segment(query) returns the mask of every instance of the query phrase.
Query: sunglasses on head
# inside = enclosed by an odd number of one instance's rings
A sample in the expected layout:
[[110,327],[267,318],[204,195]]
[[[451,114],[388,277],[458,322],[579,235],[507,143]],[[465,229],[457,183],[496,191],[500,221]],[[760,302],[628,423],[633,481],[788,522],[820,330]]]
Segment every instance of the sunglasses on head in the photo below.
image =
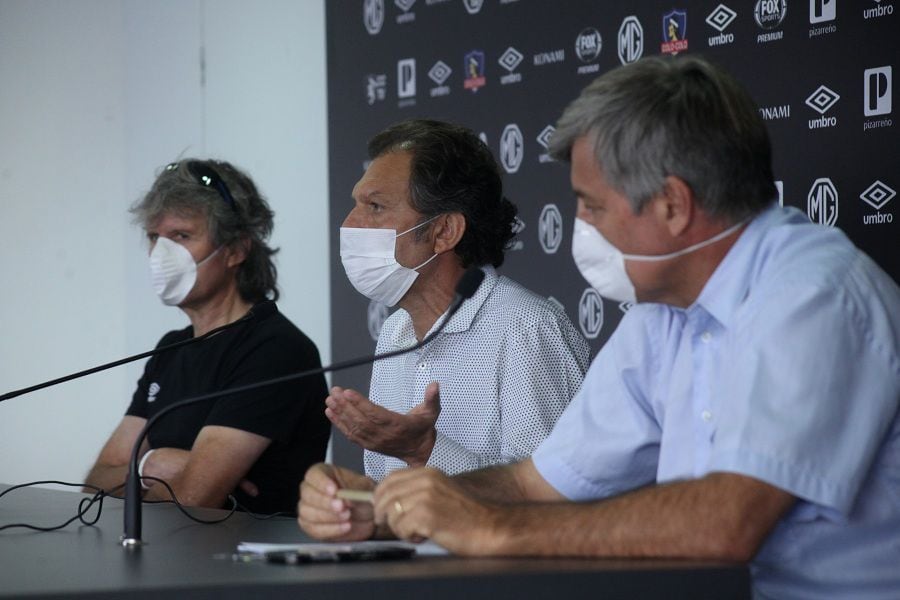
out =
[[[199,185],[209,188],[215,189],[223,200],[229,205],[234,212],[238,211],[236,203],[229,189],[222,178],[210,167],[198,161],[190,161],[186,163],[187,169]],[[175,162],[166,166],[167,171],[178,169],[179,163]]]

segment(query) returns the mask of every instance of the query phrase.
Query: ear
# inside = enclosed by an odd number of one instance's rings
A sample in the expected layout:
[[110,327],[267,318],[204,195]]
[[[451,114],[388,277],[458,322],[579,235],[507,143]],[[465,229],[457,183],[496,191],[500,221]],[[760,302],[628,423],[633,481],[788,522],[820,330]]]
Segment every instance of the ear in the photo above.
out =
[[226,256],[226,266],[230,268],[238,266],[245,261],[249,253],[251,245],[251,240],[245,237],[231,244],[225,248]]
[[672,237],[678,237],[688,228],[693,218],[695,209],[695,198],[691,187],[681,178],[674,176],[667,176],[661,193],[653,199],[653,209],[658,221],[666,228]]
[[465,217],[460,213],[448,213],[436,220],[433,228],[434,232],[434,253],[440,254],[454,249],[461,239],[465,231],[466,227]]

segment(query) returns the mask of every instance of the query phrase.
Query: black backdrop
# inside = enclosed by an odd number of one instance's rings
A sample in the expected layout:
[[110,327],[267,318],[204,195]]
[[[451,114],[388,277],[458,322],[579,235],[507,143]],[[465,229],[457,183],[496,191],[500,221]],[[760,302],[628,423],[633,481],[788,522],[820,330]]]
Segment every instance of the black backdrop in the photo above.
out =
[[[505,193],[519,208],[519,235],[500,272],[561,303],[596,352],[613,331],[627,306],[599,299],[577,272],[570,254],[574,207],[566,166],[548,161],[543,143],[565,105],[594,77],[624,62],[670,49],[702,54],[729,69],[749,88],[767,122],[774,146],[775,171],[784,203],[802,208],[812,220],[842,229],[897,280],[900,268],[895,192],[900,184],[900,138],[892,106],[893,77],[898,63],[898,19],[893,0],[731,0],[728,4],[704,0],[614,2],[598,0],[326,0],[328,81],[332,348],[335,361],[372,352],[377,331],[388,311],[359,295],[347,282],[339,258],[337,229],[351,207],[351,189],[366,168],[366,140],[391,123],[411,117],[430,117],[461,123],[480,133],[503,165]],[[361,469],[361,451],[336,434],[334,461]],[[369,368],[334,374],[334,384],[368,390]]]

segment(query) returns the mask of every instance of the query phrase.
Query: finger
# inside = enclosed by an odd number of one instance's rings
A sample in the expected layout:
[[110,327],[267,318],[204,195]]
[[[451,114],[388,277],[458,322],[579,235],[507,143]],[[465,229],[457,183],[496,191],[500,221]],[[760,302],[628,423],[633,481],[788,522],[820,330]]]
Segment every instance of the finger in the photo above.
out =
[[324,463],[318,463],[309,468],[304,475],[303,484],[315,490],[319,493],[333,498],[339,487],[334,470],[331,466]]

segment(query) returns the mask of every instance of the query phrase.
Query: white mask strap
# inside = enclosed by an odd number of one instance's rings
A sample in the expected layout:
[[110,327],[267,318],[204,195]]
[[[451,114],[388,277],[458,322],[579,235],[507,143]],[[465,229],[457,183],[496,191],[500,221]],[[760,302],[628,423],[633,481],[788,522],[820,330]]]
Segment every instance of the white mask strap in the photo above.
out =
[[742,221],[706,240],[672,253],[661,255],[644,255],[622,254],[624,260],[649,262],[669,260],[689,253],[712,244],[721,240],[730,235],[748,222],[749,218]]

